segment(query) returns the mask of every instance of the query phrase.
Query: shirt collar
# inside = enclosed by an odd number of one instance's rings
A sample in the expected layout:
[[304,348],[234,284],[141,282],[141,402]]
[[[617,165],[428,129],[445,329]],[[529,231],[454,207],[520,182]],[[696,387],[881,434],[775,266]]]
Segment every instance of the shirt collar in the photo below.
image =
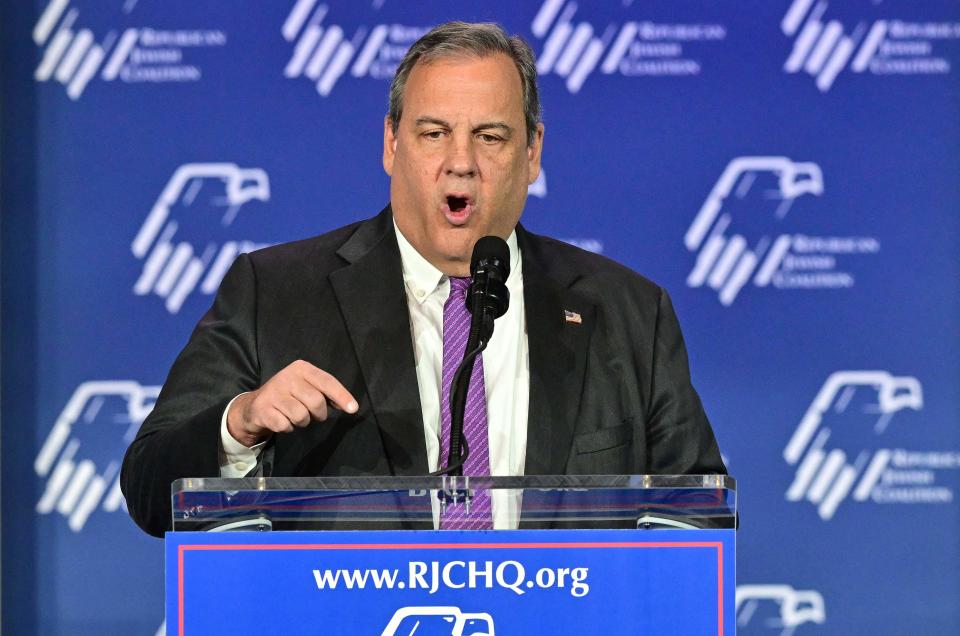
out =
[[[406,286],[416,301],[421,305],[441,284],[446,282],[447,277],[422,256],[407,240],[397,226],[394,219],[394,227],[401,258],[403,279]],[[516,277],[520,262],[520,258],[516,232],[512,231],[506,241],[510,252],[510,264],[511,272],[508,278],[508,284]]]

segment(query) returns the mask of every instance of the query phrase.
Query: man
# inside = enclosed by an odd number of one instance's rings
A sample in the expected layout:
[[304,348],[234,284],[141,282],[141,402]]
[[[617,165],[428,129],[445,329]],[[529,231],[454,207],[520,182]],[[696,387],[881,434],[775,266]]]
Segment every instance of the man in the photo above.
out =
[[[170,527],[170,482],[188,476],[240,476],[254,470],[263,475],[424,475],[444,464],[448,414],[449,363],[463,356],[452,341],[474,242],[489,234],[506,239],[511,252],[510,305],[474,372],[471,393],[481,406],[466,426],[476,462],[465,474],[541,474],[706,473],[725,472],[710,426],[690,382],[685,349],[671,304],[664,290],[620,265],[560,242],[530,234],[518,225],[528,186],[538,177],[543,139],[533,53],[523,41],[489,24],[445,23],[412,45],[394,77],[384,129],[383,165],[391,180],[390,205],[376,217],[311,239],[240,256],[226,276],[213,305],[174,364],[155,407],[126,454],[121,481],[131,515],[148,532],[158,535]],[[490,503],[494,520],[505,517],[511,501]]]

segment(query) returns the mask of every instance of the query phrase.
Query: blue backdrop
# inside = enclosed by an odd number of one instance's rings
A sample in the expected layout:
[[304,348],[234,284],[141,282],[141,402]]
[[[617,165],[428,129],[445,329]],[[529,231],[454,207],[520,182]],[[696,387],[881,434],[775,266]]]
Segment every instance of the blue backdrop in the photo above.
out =
[[741,484],[737,616],[743,634],[960,633],[960,242],[960,84],[960,5],[954,0],[621,0],[476,3],[320,0],[189,2],[185,0],[45,0],[2,5],[2,508],[3,627],[15,634],[155,634],[163,624],[163,544],[140,533],[127,517],[115,483],[122,454],[225,270],[237,252],[319,233],[373,214],[388,200],[388,181],[381,168],[382,125],[389,79],[404,50],[430,26],[449,19],[494,20],[527,39],[538,55],[545,124],[544,177],[532,187],[523,221],[533,231],[563,238],[627,264],[670,290],[687,337],[694,377],[730,468]]

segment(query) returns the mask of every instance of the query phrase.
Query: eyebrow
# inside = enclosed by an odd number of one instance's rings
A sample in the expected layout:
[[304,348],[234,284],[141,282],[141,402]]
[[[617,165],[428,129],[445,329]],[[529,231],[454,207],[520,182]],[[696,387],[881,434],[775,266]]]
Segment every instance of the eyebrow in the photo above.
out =
[[[510,136],[513,132],[513,128],[504,122],[500,121],[493,121],[477,124],[471,131],[475,133],[483,130],[498,129]],[[438,118],[428,116],[424,116],[416,119],[414,124],[418,127],[429,125],[436,125],[444,127],[448,129],[452,128],[449,122]]]

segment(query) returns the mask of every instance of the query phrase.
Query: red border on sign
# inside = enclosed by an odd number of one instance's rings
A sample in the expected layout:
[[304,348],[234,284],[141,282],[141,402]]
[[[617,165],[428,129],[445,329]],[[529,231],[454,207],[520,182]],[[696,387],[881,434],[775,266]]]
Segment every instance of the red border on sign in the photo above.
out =
[[646,548],[713,548],[717,551],[718,617],[718,636],[723,636],[723,589],[724,584],[723,567],[723,542],[517,542],[501,542],[497,543],[381,543],[359,544],[245,544],[232,545],[216,544],[204,544],[178,545],[178,582],[178,636],[184,636],[184,556],[187,551],[222,551],[226,550],[241,551],[308,550],[314,551],[328,550],[399,550],[418,549],[423,550],[440,549],[565,549]]

